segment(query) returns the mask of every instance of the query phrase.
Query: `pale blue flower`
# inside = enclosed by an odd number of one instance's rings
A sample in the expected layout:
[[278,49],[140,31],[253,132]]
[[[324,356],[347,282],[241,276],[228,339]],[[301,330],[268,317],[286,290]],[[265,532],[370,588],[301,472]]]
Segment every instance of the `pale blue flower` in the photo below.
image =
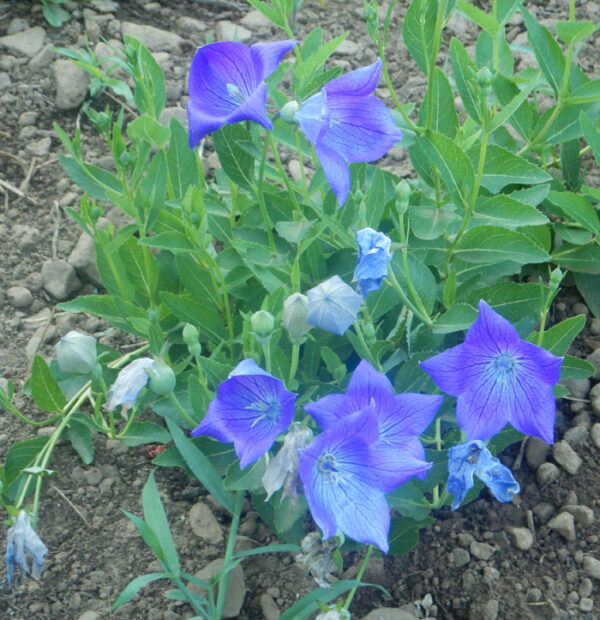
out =
[[40,579],[43,560],[48,550],[31,525],[31,517],[22,509],[15,518],[12,527],[8,530],[6,558],[7,572],[7,583],[11,586],[14,582],[16,576],[19,572],[22,576],[32,576],[36,579]]
[[307,292],[308,302],[308,312],[307,323],[339,335],[343,335],[350,325],[356,320],[359,309],[364,299],[337,275],[335,275]]
[[358,283],[363,296],[365,299],[370,292],[379,289],[382,281],[388,274],[388,265],[392,256],[390,252],[391,240],[386,235],[371,228],[367,228],[360,230],[356,233],[356,239],[359,251],[358,261],[355,269],[354,278]]
[[451,448],[448,453],[448,467],[449,475],[447,483],[447,490],[455,497],[450,508],[455,511],[464,499],[467,493],[474,486],[473,475],[477,476],[490,490],[496,499],[503,503],[510,502],[515,494],[519,493],[520,487],[509,468],[503,465],[497,458],[493,457],[483,442],[477,440],[459,444]]
[[145,386],[149,379],[148,370],[154,368],[155,362],[152,358],[139,358],[130,363],[120,370],[116,379],[109,391],[109,399],[105,406],[106,411],[113,411],[116,407],[121,406],[128,410],[134,405],[141,391]]

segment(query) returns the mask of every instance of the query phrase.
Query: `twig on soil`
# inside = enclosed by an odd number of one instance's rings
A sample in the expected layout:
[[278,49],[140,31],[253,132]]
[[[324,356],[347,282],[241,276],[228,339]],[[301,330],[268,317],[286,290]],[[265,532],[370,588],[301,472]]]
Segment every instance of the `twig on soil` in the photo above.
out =
[[519,450],[512,467],[512,471],[518,471],[521,465],[525,449],[529,436],[525,436],[522,441]]
[[26,161],[15,155],[9,152],[5,151],[0,151],[0,156],[9,158],[13,160],[19,164],[23,169],[25,172],[27,168],[27,164]]
[[70,500],[65,493],[60,490],[59,488],[52,484],[52,487],[70,506],[84,522],[87,527],[91,527],[89,522],[82,513]]
[[42,162],[36,166],[35,171],[36,172],[47,166],[58,162],[58,158],[57,156],[53,156],[47,160]]
[[19,189],[6,181],[0,179],[0,187],[1,187],[15,194],[20,197],[25,199],[35,205],[39,207],[39,203],[34,199],[27,195]]
[[54,213],[55,221],[55,229],[52,240],[52,256],[55,261],[58,257],[58,246],[60,229],[61,219],[61,215],[59,203],[55,199],[52,209]]
[[32,157],[32,158],[26,171],[25,177],[20,184],[19,188],[23,193],[27,193],[28,186],[32,176],[37,159],[36,157]]

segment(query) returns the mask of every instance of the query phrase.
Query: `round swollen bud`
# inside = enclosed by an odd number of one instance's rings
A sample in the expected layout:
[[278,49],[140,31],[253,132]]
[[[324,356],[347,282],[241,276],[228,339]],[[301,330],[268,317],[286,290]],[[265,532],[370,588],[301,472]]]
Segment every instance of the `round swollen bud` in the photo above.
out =
[[410,199],[411,193],[411,188],[408,182],[404,179],[395,186],[396,204],[399,214],[402,215],[407,211]]
[[282,319],[282,323],[288,332],[292,344],[302,344],[305,335],[312,327],[307,323],[308,311],[308,297],[299,293],[294,293],[285,300]]
[[150,387],[155,394],[160,395],[168,394],[174,391],[176,383],[176,376],[173,370],[161,360],[156,360],[151,368],[147,368],[147,372],[150,378],[149,381]]
[[97,362],[97,342],[94,337],[75,331],[71,331],[59,340],[55,347],[55,351],[59,367],[61,371],[85,375],[89,374],[95,369]]
[[273,316],[269,311],[261,310],[254,313],[251,318],[251,326],[255,335],[260,338],[267,338],[271,336],[275,326],[275,320]]
[[562,280],[565,274],[561,270],[558,266],[557,268],[552,271],[550,275],[549,283],[549,287],[552,291],[556,291],[559,287]]
[[199,342],[199,333],[198,329],[194,326],[188,323],[187,322],[183,329],[182,334],[185,345],[186,344],[191,355],[197,356],[201,354],[202,348]]
[[492,78],[492,74],[489,68],[486,66],[480,69],[477,74],[477,80],[480,87],[488,88],[491,84]]
[[296,122],[295,115],[298,110],[300,106],[297,101],[289,101],[284,105],[280,111],[280,117],[286,122],[290,124],[295,124]]

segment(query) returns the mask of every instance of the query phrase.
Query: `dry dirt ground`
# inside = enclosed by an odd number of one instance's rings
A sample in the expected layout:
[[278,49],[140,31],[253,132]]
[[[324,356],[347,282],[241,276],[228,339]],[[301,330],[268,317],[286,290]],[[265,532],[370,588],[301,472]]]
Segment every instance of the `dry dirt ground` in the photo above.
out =
[[[64,288],[58,295],[72,296],[94,290],[93,274],[80,272],[75,280],[46,261],[68,261],[81,233],[62,211],[65,206],[77,207],[80,193],[63,171],[56,157],[62,148],[51,126],[56,121],[71,135],[79,122],[87,158],[106,166],[106,155],[85,118],[79,115],[82,78],[56,65],[52,46],[81,46],[85,29],[93,43],[100,38],[120,40],[124,22],[152,25],[166,32],[163,42],[154,46],[167,77],[168,107],[184,109],[186,71],[196,46],[225,35],[228,22],[247,28],[237,33],[253,42],[281,38],[240,0],[67,2],[74,18],[60,30],[45,23],[37,2],[0,2],[0,36],[13,35],[22,43],[0,45],[0,249],[0,376],[23,386],[34,351],[50,355],[56,339],[75,327],[114,343],[120,338],[95,318],[52,312],[57,299],[47,292]],[[546,446],[531,442],[517,474],[523,492],[513,504],[501,505],[486,496],[456,512],[440,511],[438,523],[422,533],[420,544],[404,558],[374,557],[364,579],[385,585],[392,598],[367,587],[358,594],[351,610],[357,619],[380,607],[392,608],[386,618],[432,617],[480,620],[535,618],[599,618],[600,528],[598,495],[600,438],[588,397],[590,381],[577,384],[579,400],[560,403],[559,432],[573,449],[568,467]],[[0,591],[0,617],[31,620],[122,618],[157,620],[191,617],[189,608],[164,598],[165,583],[150,585],[126,607],[111,613],[111,604],[131,578],[160,568],[120,508],[141,515],[141,489],[153,467],[145,452],[127,448],[98,435],[94,464],[85,467],[67,443],[59,445],[51,467],[60,474],[45,485],[37,530],[49,548],[42,580],[25,582],[15,589]],[[223,554],[228,520],[202,488],[189,480],[181,470],[158,469],[157,478],[184,569],[193,573]],[[273,555],[243,562],[245,582],[233,586],[245,599],[237,618],[274,618],[314,586],[289,555]],[[325,7],[308,0],[298,15],[298,39],[319,23],[330,38],[349,29],[349,42],[333,60],[352,69],[375,60],[375,52],[366,35],[359,1],[330,0]],[[390,51],[391,74],[403,101],[420,101],[426,84],[397,35]],[[240,527],[244,544],[272,542],[272,536],[248,504]],[[0,457],[12,443],[36,432],[5,413],[0,418]],[[585,356],[600,348],[600,324],[590,317],[586,331],[577,341],[573,352]],[[537,2],[528,5],[547,25],[569,13],[567,1]],[[599,65],[598,38],[594,37],[577,58],[583,69],[595,76]],[[556,319],[587,311],[575,294],[567,291],[555,308]],[[447,33],[473,45],[474,28],[461,19],[453,19]],[[394,149],[386,163],[401,174],[411,175],[409,159],[400,149]],[[578,3],[578,18],[600,21],[598,2]],[[509,29],[509,41],[525,43],[524,25],[516,19]],[[359,558],[355,553],[345,556],[345,577],[354,576]],[[398,32],[407,3],[399,1],[391,30]],[[41,415],[23,395],[15,400],[32,418]],[[506,463],[514,463],[517,447],[503,456]]]

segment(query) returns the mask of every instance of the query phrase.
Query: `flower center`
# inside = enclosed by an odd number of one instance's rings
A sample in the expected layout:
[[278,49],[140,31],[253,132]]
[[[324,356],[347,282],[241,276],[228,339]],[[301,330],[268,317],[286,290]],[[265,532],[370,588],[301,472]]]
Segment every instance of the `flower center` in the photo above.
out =
[[246,98],[242,92],[239,87],[231,83],[226,83],[226,87],[231,97],[241,104],[245,102]]
[[281,410],[281,405],[276,397],[271,397],[264,400],[254,402],[246,408],[248,408],[259,413],[259,414],[252,424],[252,426],[256,425],[257,423],[266,418],[271,422],[277,422],[280,416]]
[[496,356],[492,364],[493,365],[493,369],[497,379],[504,382],[513,378],[517,370],[517,362],[511,354],[503,353],[497,356]]
[[339,473],[337,466],[337,462],[333,454],[328,453],[324,453],[319,459],[317,463],[317,467],[327,482],[335,481],[338,477]]

